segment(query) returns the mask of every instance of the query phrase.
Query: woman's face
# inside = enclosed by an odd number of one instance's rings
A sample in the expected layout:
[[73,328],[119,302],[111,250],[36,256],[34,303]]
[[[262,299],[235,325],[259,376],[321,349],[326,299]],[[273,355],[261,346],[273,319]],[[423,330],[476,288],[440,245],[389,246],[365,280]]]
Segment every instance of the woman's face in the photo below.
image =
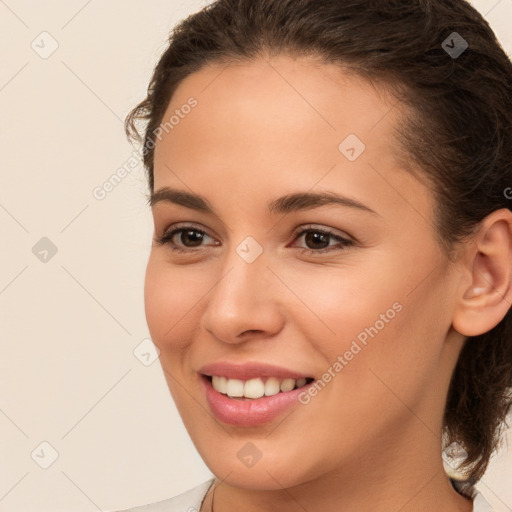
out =
[[[171,393],[194,444],[212,472],[235,486],[254,489],[289,487],[331,474],[353,478],[363,469],[368,479],[402,456],[402,463],[414,468],[419,457],[441,459],[439,431],[449,378],[463,341],[451,327],[457,277],[436,242],[433,227],[433,197],[431,191],[397,164],[398,147],[391,134],[399,113],[394,101],[362,80],[329,65],[283,56],[241,64],[211,66],[185,78],[175,93],[162,122],[168,125],[157,134],[154,167],[155,188],[154,215],[155,239],[181,228],[163,244],[153,243],[147,269],[145,288],[146,317]],[[278,384],[288,375],[317,379],[303,388],[257,399],[240,400],[215,391],[203,373],[248,380],[256,396]],[[247,362],[278,366],[281,370],[260,368],[250,373],[237,373]],[[206,371],[204,366],[224,362],[224,367]],[[227,384],[232,396],[240,385],[235,381]],[[164,188],[182,192],[182,196],[160,193]],[[324,194],[345,198],[338,201],[320,199]]]

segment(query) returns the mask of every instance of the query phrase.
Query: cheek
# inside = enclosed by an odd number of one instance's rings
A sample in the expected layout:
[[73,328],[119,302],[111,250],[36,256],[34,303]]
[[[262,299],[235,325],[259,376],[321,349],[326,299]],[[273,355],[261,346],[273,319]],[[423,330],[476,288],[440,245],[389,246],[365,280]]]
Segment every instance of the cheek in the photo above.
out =
[[442,287],[443,275],[430,275],[429,280],[410,292],[435,266],[430,259],[424,266],[417,258],[392,257],[394,253],[373,255],[374,265],[350,265],[349,259],[344,267],[319,267],[304,275],[288,273],[287,280],[293,284],[293,290],[303,303],[299,303],[291,294],[288,300],[297,302],[294,319],[303,335],[321,356],[326,370],[344,377],[333,379],[346,400],[359,396],[364,391],[365,395],[381,396],[389,391],[370,370],[398,388],[406,382],[410,384],[409,392],[413,394],[419,391],[414,386],[421,387],[433,372],[440,352],[444,326],[438,312],[444,307],[440,302],[439,291]]
[[[373,310],[373,316],[367,316],[369,323],[359,330],[367,340],[364,345],[356,341],[362,349],[352,360],[343,371],[345,379],[340,390],[350,401],[350,396],[366,396],[365,404],[353,404],[362,415],[369,414],[373,416],[392,419],[408,413],[407,407],[414,409],[420,405],[437,385],[444,340],[449,323],[443,317],[444,302],[442,297],[443,283],[442,276],[438,276],[411,292],[410,284],[402,282],[382,296],[381,307]],[[394,303],[397,307],[394,315],[386,308]],[[379,313],[383,313],[389,322],[379,321]]]
[[288,306],[295,304],[294,322],[297,322],[310,343],[331,360],[350,348],[352,340],[359,340],[363,346],[366,339],[371,339],[371,335],[378,331],[377,336],[382,336],[399,315],[401,295],[400,284],[390,278],[387,272],[382,270],[383,260],[379,259],[379,264],[372,268],[367,265],[346,263],[342,266],[318,267],[306,272],[302,271],[293,273],[282,271],[283,281],[291,283],[294,294],[286,294]]
[[[149,259],[146,271],[144,287],[144,300],[146,320],[153,341],[161,351],[170,350],[179,350],[185,344],[190,332],[191,320],[194,314],[194,306],[201,295],[201,289],[190,283],[180,270],[169,266],[162,262],[161,258],[152,254]],[[193,294],[188,290],[194,290]]]

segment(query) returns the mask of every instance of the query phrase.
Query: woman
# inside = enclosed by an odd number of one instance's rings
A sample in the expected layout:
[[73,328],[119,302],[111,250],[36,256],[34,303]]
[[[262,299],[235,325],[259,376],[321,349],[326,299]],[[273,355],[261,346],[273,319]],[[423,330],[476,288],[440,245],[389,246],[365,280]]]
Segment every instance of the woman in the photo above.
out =
[[481,478],[500,439],[510,405],[512,377],[511,288],[512,213],[509,208],[512,179],[512,65],[484,18],[464,0],[219,0],[177,25],[155,70],[146,97],[127,117],[127,134],[137,137],[136,121],[148,121],[142,138],[155,230],[145,281],[146,318],[173,398],[195,447],[215,477],[178,497],[134,511],[250,511],[467,512],[488,510],[473,485]]

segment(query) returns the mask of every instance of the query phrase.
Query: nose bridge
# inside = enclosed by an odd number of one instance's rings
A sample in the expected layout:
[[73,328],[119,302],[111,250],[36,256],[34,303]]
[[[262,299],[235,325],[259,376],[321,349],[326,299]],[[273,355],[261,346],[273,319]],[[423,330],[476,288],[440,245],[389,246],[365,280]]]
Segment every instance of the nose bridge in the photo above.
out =
[[258,243],[254,237],[246,237],[238,245],[234,246],[225,257],[218,280],[208,296],[206,308],[203,313],[203,326],[217,337],[225,341],[236,341],[238,335],[248,330],[255,331],[273,331],[279,328],[279,309],[277,301],[272,298],[275,288],[269,285],[269,278],[272,274],[267,267],[268,259],[262,245]]
[[228,302],[224,305],[238,308],[253,307],[259,302],[263,300],[265,286],[260,286],[268,280],[267,258],[262,246],[252,237],[247,237],[237,245],[232,247],[225,259],[221,278],[213,291],[216,298]]

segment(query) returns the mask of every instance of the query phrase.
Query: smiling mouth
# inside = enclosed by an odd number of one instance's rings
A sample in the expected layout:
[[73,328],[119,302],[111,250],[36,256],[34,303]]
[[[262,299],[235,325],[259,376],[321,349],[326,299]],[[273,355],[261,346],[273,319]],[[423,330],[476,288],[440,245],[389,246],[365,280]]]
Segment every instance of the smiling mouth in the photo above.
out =
[[253,400],[267,396],[272,396],[294,390],[309,384],[316,379],[310,377],[302,378],[297,380],[291,378],[279,379],[274,377],[256,378],[246,380],[234,379],[229,379],[223,376],[203,375],[210,383],[216,391],[232,399],[245,401],[248,400]]

